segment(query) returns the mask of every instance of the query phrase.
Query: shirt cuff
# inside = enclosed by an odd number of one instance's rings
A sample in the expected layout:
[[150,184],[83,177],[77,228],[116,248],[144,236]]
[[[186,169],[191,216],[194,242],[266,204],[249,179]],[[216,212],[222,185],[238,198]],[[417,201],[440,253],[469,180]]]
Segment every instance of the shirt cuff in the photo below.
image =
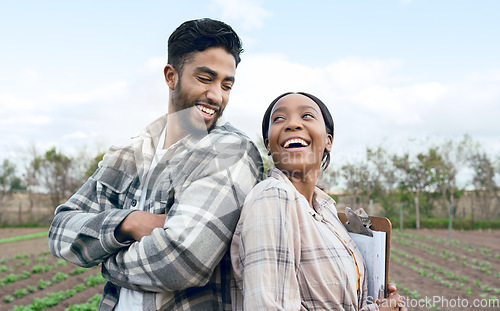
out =
[[127,241],[122,243],[117,240],[115,234],[115,230],[128,215],[135,210],[131,209],[124,210],[118,209],[112,209],[104,219],[100,231],[100,238],[101,244],[104,250],[109,253],[114,253],[118,250],[124,247],[128,246],[134,242],[133,240]]

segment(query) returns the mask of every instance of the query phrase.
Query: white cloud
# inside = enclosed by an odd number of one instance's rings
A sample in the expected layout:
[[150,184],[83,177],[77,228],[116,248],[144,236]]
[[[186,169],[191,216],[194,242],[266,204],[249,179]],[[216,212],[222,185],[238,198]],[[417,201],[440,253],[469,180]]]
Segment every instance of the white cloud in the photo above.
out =
[[[451,84],[433,81],[417,81],[401,75],[405,63],[398,60],[384,60],[353,58],[342,59],[320,67],[313,67],[291,61],[282,54],[248,54],[238,68],[235,86],[225,113],[226,119],[245,132],[254,140],[260,136],[262,115],[269,104],[277,95],[287,91],[305,91],[316,95],[326,103],[333,115],[336,126],[334,153],[337,158],[342,154],[350,155],[367,147],[383,143],[390,146],[401,146],[410,138],[422,139],[429,136],[460,137],[466,133],[483,142],[499,147],[500,128],[496,119],[500,113],[500,71],[493,71],[473,74],[456,78],[459,82]],[[24,93],[14,94],[0,94],[0,131],[5,134],[0,143],[10,145],[35,141],[43,145],[55,144],[68,146],[73,143],[91,145],[98,141],[101,146],[108,146],[119,139],[131,136],[167,109],[168,91],[162,76],[163,60],[156,58],[149,60],[131,76],[121,81],[75,93],[54,88],[28,98]]]
[[285,56],[279,54],[265,55],[247,55],[238,69],[237,80],[226,115],[229,120],[246,132],[253,139],[260,137],[260,125],[264,111],[272,100],[278,95],[287,91],[305,91],[315,94],[327,104],[336,122],[336,148],[343,150],[363,149],[367,146],[384,142],[397,145],[411,138],[423,139],[429,136],[437,137],[456,138],[468,133],[477,140],[494,135],[500,137],[500,127],[495,120],[500,113],[500,91],[497,86],[500,85],[500,75],[497,71],[456,78],[461,82],[454,84],[446,84],[434,81],[418,81],[401,75],[404,63],[398,60],[369,60],[357,58],[342,59],[320,68],[307,66],[289,61]]
[[258,28],[262,27],[264,19],[271,16],[271,12],[264,9],[260,1],[252,0],[212,0],[212,3],[220,9],[222,9],[221,16],[224,20],[236,22],[240,23],[244,29],[249,30],[254,28]]
[[89,137],[90,136],[82,131],[78,131],[62,136],[63,141],[64,140],[71,140],[84,139],[88,139]]

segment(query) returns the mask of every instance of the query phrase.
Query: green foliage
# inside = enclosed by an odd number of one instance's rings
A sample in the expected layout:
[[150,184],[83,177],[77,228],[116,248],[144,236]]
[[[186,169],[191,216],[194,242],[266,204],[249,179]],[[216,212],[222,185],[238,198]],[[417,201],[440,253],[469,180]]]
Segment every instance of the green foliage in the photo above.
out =
[[97,170],[98,166],[98,164],[103,158],[105,154],[105,152],[100,152],[99,154],[94,157],[88,165],[85,173],[85,177],[89,177],[93,175],[93,173]]
[[6,303],[10,303],[16,299],[12,296],[8,295],[4,297],[3,301]]
[[[458,230],[467,230],[490,229],[500,229],[500,219],[480,220],[473,220],[469,218],[454,218],[453,221],[453,229]],[[420,218],[420,224],[421,228],[434,229],[448,229],[449,225],[449,218]],[[404,228],[415,229],[415,217],[407,217],[403,219],[403,224]],[[388,217],[393,224],[399,224],[399,218],[395,217]]]
[[5,243],[21,241],[22,240],[26,240],[35,238],[44,237],[48,236],[48,231],[43,231],[45,232],[40,232],[26,235],[10,237],[8,238],[4,238],[0,239],[0,244]]
[[65,311],[97,311],[101,297],[100,293],[95,295],[86,301],[88,302],[82,304],[72,305],[65,309]]
[[72,276],[81,274],[89,270],[87,269],[89,268],[78,267],[69,272],[70,276],[71,274]]

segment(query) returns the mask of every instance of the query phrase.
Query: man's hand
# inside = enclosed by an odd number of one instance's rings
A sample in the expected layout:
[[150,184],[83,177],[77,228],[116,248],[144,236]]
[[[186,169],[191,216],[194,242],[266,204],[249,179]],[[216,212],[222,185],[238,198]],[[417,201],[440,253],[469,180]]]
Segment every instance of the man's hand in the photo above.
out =
[[158,228],[163,228],[164,223],[166,219],[167,214],[155,214],[143,211],[138,210],[129,214],[115,230],[115,236],[117,240],[121,243],[127,240],[131,240],[140,241],[142,237],[151,235],[153,229]]
[[397,288],[396,287],[394,283],[390,283],[388,284],[389,294],[389,298],[380,299],[375,302],[379,305],[379,310],[382,311],[396,310],[399,311],[408,311],[408,309],[404,306],[403,301],[403,297],[396,293]]

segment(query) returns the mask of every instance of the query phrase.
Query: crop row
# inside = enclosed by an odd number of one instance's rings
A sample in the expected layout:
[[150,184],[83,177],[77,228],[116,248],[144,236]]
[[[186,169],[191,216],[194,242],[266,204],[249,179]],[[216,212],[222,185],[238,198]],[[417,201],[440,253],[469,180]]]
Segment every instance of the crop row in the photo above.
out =
[[[393,242],[404,245],[410,247],[422,250],[434,256],[438,256],[442,259],[452,262],[458,261],[460,260],[463,267],[474,269],[486,274],[492,274],[493,265],[490,261],[486,260],[480,261],[476,259],[468,260],[468,256],[464,255],[459,255],[458,253],[444,249],[443,248],[439,254],[434,246],[425,243],[412,240],[408,239],[401,235],[396,235],[390,240]],[[500,271],[495,273],[495,277],[500,277]]]
[[482,247],[478,247],[474,245],[456,240],[450,240],[444,239],[437,237],[428,236],[411,233],[407,232],[403,232],[399,230],[393,230],[393,236],[401,236],[417,240],[423,240],[430,241],[445,245],[448,245],[452,247],[464,250],[470,253],[475,253],[480,254],[486,257],[500,259],[500,253],[490,248]]
[[31,272],[24,270],[20,273],[10,273],[6,275],[2,278],[0,278],[0,287],[9,284],[17,282],[17,281],[29,278],[34,274],[37,274],[47,272],[61,266],[70,264],[66,261],[61,259],[52,265],[35,265],[31,267]]
[[92,287],[96,286],[105,282],[99,271],[96,275],[92,275],[85,279],[83,283],[74,286],[73,288],[56,292],[49,293],[45,296],[41,298],[35,298],[31,304],[24,306],[14,306],[10,311],[37,311],[52,307],[57,305],[63,301],[70,298],[76,294],[85,290]]
[[[4,303],[12,303],[15,299],[24,297],[26,295],[42,290],[46,289],[46,288],[61,282],[68,278],[68,274],[63,273],[61,272],[57,272],[50,281],[45,280],[41,278],[36,285],[29,285],[23,288],[19,288],[14,290],[13,295],[8,295],[3,298]],[[78,267],[69,272],[69,275],[74,276],[81,274],[87,271],[89,269],[85,268]]]
[[16,236],[5,238],[0,238],[0,244],[14,242],[25,240],[34,239],[32,238],[47,237],[49,232],[50,231],[45,231],[43,232],[39,232],[31,234],[26,235]]
[[[422,296],[421,295],[418,291],[419,290],[412,290],[404,286],[396,281],[389,279],[389,281],[395,284],[397,288],[400,295],[404,297],[405,295],[413,299],[417,299]],[[427,297],[420,298],[418,302],[418,305],[423,305],[427,306],[430,305],[431,310],[439,310],[442,308],[432,303],[430,303],[430,298],[426,296]]]
[[72,305],[65,309],[65,311],[93,311],[98,310],[99,303],[101,298],[101,294],[97,294],[92,297],[88,299],[86,303]]
[[[424,262],[421,258],[409,254],[395,248],[391,248],[391,259],[395,262],[409,268],[424,277],[430,278],[437,282],[441,285],[449,288],[454,287],[460,289],[465,288],[465,294],[471,294],[473,291],[471,286],[464,287],[471,284],[469,278],[465,276],[460,276],[450,271],[445,270],[434,264]],[[489,285],[484,284],[483,285],[479,279],[475,279],[473,284],[483,292],[479,295],[484,298],[488,296],[490,292],[494,292],[496,294],[500,294],[500,288],[494,288]],[[405,260],[400,258],[399,256],[410,259],[420,266],[420,268],[413,264],[411,264]],[[491,299],[496,299],[496,296],[490,296]],[[425,268],[430,269],[430,271],[425,269]]]

